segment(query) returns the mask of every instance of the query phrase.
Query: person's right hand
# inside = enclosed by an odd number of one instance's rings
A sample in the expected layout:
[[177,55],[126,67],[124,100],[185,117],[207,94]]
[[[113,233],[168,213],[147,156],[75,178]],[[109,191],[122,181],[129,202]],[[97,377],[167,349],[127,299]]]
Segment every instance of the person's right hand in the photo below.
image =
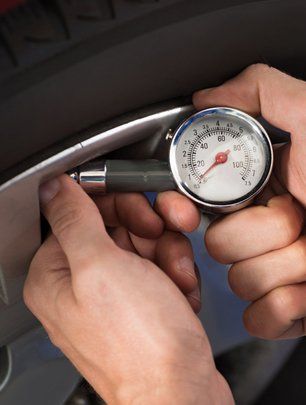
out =
[[[97,202],[102,214],[81,188],[65,175],[41,187],[42,211],[51,226],[53,234],[47,238],[36,254],[32,262],[24,291],[25,302],[44,326],[53,342],[60,348],[107,403],[124,404],[207,404],[224,405],[233,403],[229,387],[215,367],[210,346],[201,324],[191,308],[199,309],[199,295],[195,295],[197,290],[197,281],[193,271],[193,258],[189,242],[180,235],[163,230],[163,223],[144,200],[137,196],[127,199],[123,203],[109,196]],[[176,231],[197,226],[199,215],[194,206],[180,195],[175,193],[158,196],[157,206],[161,216],[166,217],[167,225]],[[117,228],[112,239],[106,231],[102,215],[109,225]],[[182,213],[178,218],[176,213],[175,206]]]
[[229,272],[229,282],[234,292],[241,298],[252,302],[245,312],[244,319],[246,327],[251,334],[265,338],[287,338],[305,335],[306,331],[306,238],[303,234],[303,224],[305,219],[306,193],[306,83],[291,77],[277,70],[264,65],[253,65],[233,79],[218,87],[197,92],[194,96],[194,105],[199,109],[220,105],[238,108],[254,116],[261,115],[273,125],[291,133],[291,143],[275,151],[276,159],[275,166],[269,189],[265,191],[262,201],[265,206],[255,206],[247,208],[216,221],[209,227],[206,236],[206,245],[211,255],[222,263],[234,263]]

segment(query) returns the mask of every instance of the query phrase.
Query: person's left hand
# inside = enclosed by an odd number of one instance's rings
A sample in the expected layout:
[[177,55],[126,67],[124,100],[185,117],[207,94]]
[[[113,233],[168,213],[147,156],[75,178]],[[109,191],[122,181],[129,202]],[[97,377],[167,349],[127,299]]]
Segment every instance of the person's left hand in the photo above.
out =
[[266,65],[257,64],[249,67],[234,78],[217,87],[200,91],[194,94],[193,100],[196,108],[201,109],[219,105],[241,109],[255,117],[260,115],[273,125],[291,134],[291,142],[275,149],[275,162],[271,178],[263,193],[256,200],[256,204],[214,221],[207,230],[205,240],[207,249],[211,256],[221,263],[232,264],[229,273],[229,283],[232,289],[240,298],[251,302],[244,314],[244,323],[250,334],[267,339],[284,339],[300,337],[306,335],[306,240],[304,228],[306,217],[306,152],[305,135],[306,127],[304,110],[306,105],[306,82],[297,79]]

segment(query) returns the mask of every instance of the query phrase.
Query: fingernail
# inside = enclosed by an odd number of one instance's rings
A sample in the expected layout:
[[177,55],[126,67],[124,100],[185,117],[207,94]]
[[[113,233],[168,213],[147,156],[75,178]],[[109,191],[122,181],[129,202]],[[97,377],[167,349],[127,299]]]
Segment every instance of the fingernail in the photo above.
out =
[[200,302],[201,302],[201,295],[199,287],[199,285],[192,293],[188,294],[188,296]]
[[39,195],[40,203],[43,205],[47,204],[50,201],[55,197],[58,192],[60,188],[60,181],[56,178],[51,180],[50,180],[40,186],[39,191]]
[[191,277],[192,279],[197,281],[197,277],[196,276],[194,267],[194,263],[188,256],[181,258],[178,262],[177,266],[177,270]]

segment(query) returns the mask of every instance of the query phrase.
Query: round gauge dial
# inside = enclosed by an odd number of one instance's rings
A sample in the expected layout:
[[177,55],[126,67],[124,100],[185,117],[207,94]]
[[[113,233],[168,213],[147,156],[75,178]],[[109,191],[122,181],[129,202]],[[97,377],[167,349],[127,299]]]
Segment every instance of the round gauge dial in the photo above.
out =
[[209,211],[216,212],[226,212],[233,211],[250,202],[262,189],[267,182],[270,175],[273,163],[273,152],[271,142],[264,128],[252,117],[238,110],[220,107],[205,110],[198,112],[183,123],[174,134],[170,150],[170,166],[177,185],[182,192]]

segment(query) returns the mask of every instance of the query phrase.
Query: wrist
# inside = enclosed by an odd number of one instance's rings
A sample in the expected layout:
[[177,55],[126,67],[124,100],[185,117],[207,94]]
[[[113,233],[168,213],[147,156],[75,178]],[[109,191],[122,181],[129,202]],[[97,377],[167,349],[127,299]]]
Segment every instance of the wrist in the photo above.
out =
[[120,389],[114,402],[120,404],[137,405],[141,405],[145,403],[156,403],[161,405],[173,403],[178,405],[193,404],[210,405],[214,404],[223,405],[234,405],[234,400],[228,384],[223,377],[217,370],[212,368],[209,373],[197,374],[178,374],[176,369],[170,377],[162,378],[157,380],[151,381],[150,385],[143,386],[131,382],[130,386],[126,389]]
[[149,379],[144,376],[136,381],[130,380],[128,384],[125,384],[118,388],[115,402],[119,404],[124,404],[135,405],[147,403],[157,403],[161,405],[165,404],[174,403],[178,405],[187,403],[194,404],[200,403],[203,404],[203,399],[205,396],[204,388],[205,384],[205,380],[199,375],[195,376],[194,374],[191,375],[175,369],[168,368],[167,370],[156,370],[153,377],[149,378]]
[[168,350],[166,357],[150,363],[150,367],[144,367],[142,372],[127,381],[118,388],[117,395],[117,403],[136,405],[146,403],[168,404],[170,403],[183,404],[214,403],[211,401],[205,401],[217,392],[216,386],[217,374],[211,354],[206,356],[205,351],[197,351],[194,344],[192,350],[188,350],[186,346],[177,351],[172,348]]

